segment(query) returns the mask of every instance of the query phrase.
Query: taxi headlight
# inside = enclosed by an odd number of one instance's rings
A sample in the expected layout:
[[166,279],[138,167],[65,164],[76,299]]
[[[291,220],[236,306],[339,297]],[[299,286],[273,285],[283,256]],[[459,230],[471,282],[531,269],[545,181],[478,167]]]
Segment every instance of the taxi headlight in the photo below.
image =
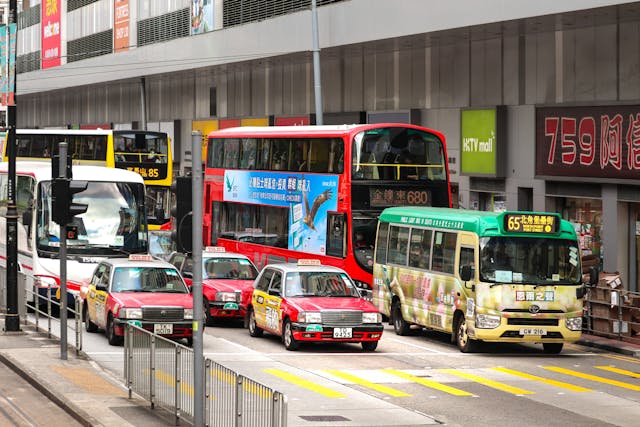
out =
[[184,319],[188,319],[190,320],[194,318],[193,315],[193,309],[191,308],[185,308],[184,311]]
[[567,318],[566,321],[566,325],[569,330],[576,331],[580,331],[582,328],[582,318],[580,317],[575,317],[571,318]]
[[141,319],[143,318],[142,313],[142,309],[140,308],[121,308],[119,312],[118,317],[122,319]]
[[322,323],[322,317],[320,312],[303,312],[299,313],[298,318],[299,322],[306,323],[318,323],[318,324]]
[[236,300],[236,293],[232,292],[217,292],[216,295],[215,299],[216,301],[227,302],[235,302]]
[[500,324],[500,316],[491,315],[485,314],[476,314],[475,327],[481,329],[492,329],[497,328]]
[[380,313],[374,312],[366,312],[362,314],[362,322],[365,323],[381,323],[382,321],[382,317]]

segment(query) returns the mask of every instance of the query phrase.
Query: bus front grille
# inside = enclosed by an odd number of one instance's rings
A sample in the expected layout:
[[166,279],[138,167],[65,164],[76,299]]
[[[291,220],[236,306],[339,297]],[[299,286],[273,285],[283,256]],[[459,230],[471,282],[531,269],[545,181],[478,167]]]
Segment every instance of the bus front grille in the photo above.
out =
[[530,326],[558,326],[558,319],[556,318],[507,318],[507,325]]
[[180,321],[184,319],[184,309],[181,307],[143,307],[143,320],[146,321],[159,322],[163,322]]
[[322,324],[328,326],[337,327],[358,325],[362,324],[362,311],[322,311]]

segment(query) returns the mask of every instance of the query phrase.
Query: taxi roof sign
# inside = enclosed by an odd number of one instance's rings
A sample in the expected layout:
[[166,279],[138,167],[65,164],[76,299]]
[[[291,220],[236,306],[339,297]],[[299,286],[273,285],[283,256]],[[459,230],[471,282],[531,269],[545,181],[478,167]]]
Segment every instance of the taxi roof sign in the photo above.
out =
[[299,259],[297,263],[298,266],[318,266],[322,265],[320,260],[318,259]]
[[214,253],[222,253],[226,252],[226,249],[224,247],[220,246],[208,246],[205,248],[205,252]]
[[152,256],[148,254],[130,254],[129,256],[129,260],[132,261],[152,261],[154,260],[153,256]]

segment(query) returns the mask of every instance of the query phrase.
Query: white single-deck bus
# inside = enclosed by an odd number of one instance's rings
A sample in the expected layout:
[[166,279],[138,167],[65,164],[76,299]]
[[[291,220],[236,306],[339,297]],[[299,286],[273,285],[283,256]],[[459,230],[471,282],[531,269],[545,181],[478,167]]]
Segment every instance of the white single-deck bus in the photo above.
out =
[[[143,178],[137,173],[125,170],[94,166],[72,166],[73,179],[88,182],[86,190],[74,195],[74,203],[88,204],[87,212],[75,217],[71,225],[77,228],[77,239],[67,239],[67,287],[70,296],[77,291],[82,280],[90,277],[96,265],[106,257],[125,257],[132,253],[148,253],[148,238],[145,205],[145,188]],[[26,276],[26,290],[37,286],[39,294],[46,295],[48,287],[59,288],[59,267],[60,227],[52,220],[51,163],[19,160],[16,164],[16,190],[15,195],[18,212],[18,271]],[[0,269],[4,275],[7,263],[6,242],[6,218],[8,186],[8,163],[0,163],[0,244]],[[27,291],[27,301],[33,301],[33,294]]]

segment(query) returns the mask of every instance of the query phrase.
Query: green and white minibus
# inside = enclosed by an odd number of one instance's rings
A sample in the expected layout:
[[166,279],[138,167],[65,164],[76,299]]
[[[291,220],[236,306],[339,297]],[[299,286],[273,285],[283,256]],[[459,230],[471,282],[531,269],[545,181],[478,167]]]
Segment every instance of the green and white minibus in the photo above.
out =
[[[397,334],[406,335],[412,325],[451,333],[452,339],[463,353],[473,351],[478,341],[542,343],[545,353],[560,353],[564,343],[579,340],[582,331],[583,298],[585,293],[578,240],[573,226],[555,213],[527,212],[487,212],[425,207],[392,207],[384,210],[379,219],[374,263],[373,302],[383,315],[388,316]],[[598,279],[597,269],[591,269],[588,283],[594,285]]]

